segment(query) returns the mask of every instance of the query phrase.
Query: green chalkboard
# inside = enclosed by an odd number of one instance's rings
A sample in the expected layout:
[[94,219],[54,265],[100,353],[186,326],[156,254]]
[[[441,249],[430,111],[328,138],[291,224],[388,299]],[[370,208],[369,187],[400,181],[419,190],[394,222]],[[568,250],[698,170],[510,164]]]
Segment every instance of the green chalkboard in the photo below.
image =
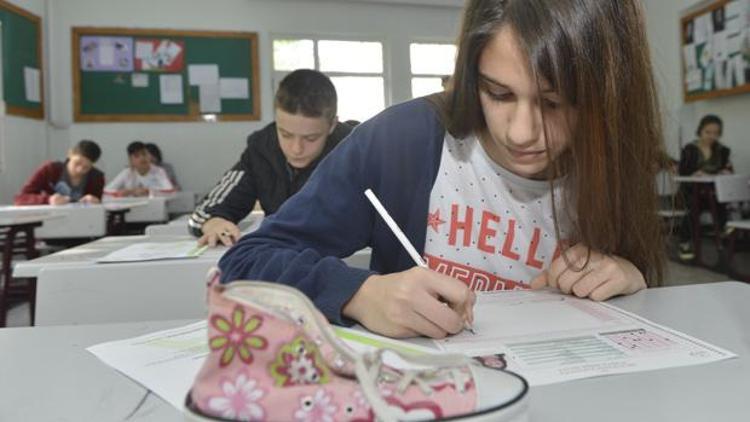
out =
[[[72,28],[75,121],[151,121],[260,120],[260,100],[257,45],[257,33],[108,28]],[[244,94],[239,97],[213,91],[218,99],[218,109],[206,109],[201,106],[202,95],[206,95],[198,85],[191,86],[189,69],[194,65],[208,65],[218,69],[218,76],[222,82],[229,80],[244,86]],[[178,101],[165,101],[162,90],[165,77],[171,77],[181,76]],[[156,59],[158,51],[168,51],[173,46],[177,52],[164,62]],[[147,57],[157,61],[148,63],[140,51],[144,44],[152,54]],[[107,44],[106,57],[102,62],[100,53],[95,49]],[[217,90],[219,85],[212,84]]]
[[[41,19],[27,11],[4,1],[0,0],[0,21],[2,21],[3,77],[3,92],[8,114],[42,119],[44,115],[44,107],[42,91],[41,24]],[[35,81],[38,85],[39,101],[29,101],[26,90],[26,77],[27,69],[38,71]]]

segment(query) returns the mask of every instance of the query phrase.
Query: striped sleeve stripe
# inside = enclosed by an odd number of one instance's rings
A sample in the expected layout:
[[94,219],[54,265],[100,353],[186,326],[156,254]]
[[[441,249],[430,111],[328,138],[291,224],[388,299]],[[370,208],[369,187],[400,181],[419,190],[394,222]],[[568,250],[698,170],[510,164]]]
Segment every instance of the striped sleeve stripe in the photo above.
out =
[[229,183],[227,187],[222,193],[220,197],[216,199],[214,204],[210,206],[221,204],[226,198],[233,189],[237,186],[244,175],[244,171],[239,171],[236,175],[233,180]]

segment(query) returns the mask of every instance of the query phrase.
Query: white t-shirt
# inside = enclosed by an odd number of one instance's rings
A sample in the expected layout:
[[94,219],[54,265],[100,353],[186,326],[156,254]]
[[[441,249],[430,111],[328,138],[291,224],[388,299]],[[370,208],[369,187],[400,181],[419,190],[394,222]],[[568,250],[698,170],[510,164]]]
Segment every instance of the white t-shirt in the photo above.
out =
[[[512,173],[498,165],[487,155],[475,135],[458,141],[447,133],[444,143],[439,172],[431,192],[425,242],[425,257],[430,268],[463,281],[473,290],[484,291],[524,288],[531,280],[551,263],[560,253],[552,215],[552,190],[549,182],[526,179]],[[569,225],[557,207],[561,239],[568,239]],[[560,181],[555,181],[555,202],[560,205],[563,193]]]
[[125,169],[116,176],[104,189],[104,194],[115,194],[119,191],[127,189],[146,188],[153,191],[166,192],[174,191],[174,187],[164,169],[155,165],[151,165],[149,170],[146,174],[142,175],[130,167]]

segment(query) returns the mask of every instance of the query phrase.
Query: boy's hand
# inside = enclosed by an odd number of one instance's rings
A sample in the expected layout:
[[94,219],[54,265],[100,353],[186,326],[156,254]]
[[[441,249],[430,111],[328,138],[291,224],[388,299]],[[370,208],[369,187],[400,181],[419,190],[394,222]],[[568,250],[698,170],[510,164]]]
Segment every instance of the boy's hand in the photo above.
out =
[[56,193],[49,197],[48,202],[51,205],[61,205],[68,204],[70,201],[70,197]]
[[240,238],[240,229],[233,223],[225,219],[218,217],[213,217],[204,223],[202,227],[203,236],[198,241],[199,246],[208,244],[210,248],[220,244],[227,246],[233,245]]

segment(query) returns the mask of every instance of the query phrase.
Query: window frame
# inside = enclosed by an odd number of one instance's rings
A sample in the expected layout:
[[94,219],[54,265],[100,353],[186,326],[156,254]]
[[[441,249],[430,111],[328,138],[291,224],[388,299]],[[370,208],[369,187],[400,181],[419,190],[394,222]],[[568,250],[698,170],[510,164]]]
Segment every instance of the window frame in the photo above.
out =
[[[456,56],[458,53],[458,46],[455,39],[439,38],[413,38],[408,40],[407,46],[408,58],[408,67],[409,73],[408,80],[411,99],[415,98],[413,91],[414,88],[413,83],[413,79],[418,78],[442,78],[446,76],[452,76],[453,73],[449,74],[412,73],[412,66],[411,48],[413,44],[433,44],[452,45],[456,47]],[[457,57],[454,57],[454,63]]]
[[[270,54],[271,94],[274,99],[280,81],[292,71],[276,70],[274,66],[274,41],[279,40],[311,40],[313,44],[313,57],[314,69],[319,71],[331,78],[338,77],[383,77],[383,97],[384,110],[392,105],[392,84],[391,49],[387,39],[382,36],[357,34],[316,34],[276,32],[269,34]],[[364,73],[329,71],[324,72],[320,70],[319,45],[320,41],[377,42],[381,44],[382,52],[382,73],[376,73],[372,72]]]

